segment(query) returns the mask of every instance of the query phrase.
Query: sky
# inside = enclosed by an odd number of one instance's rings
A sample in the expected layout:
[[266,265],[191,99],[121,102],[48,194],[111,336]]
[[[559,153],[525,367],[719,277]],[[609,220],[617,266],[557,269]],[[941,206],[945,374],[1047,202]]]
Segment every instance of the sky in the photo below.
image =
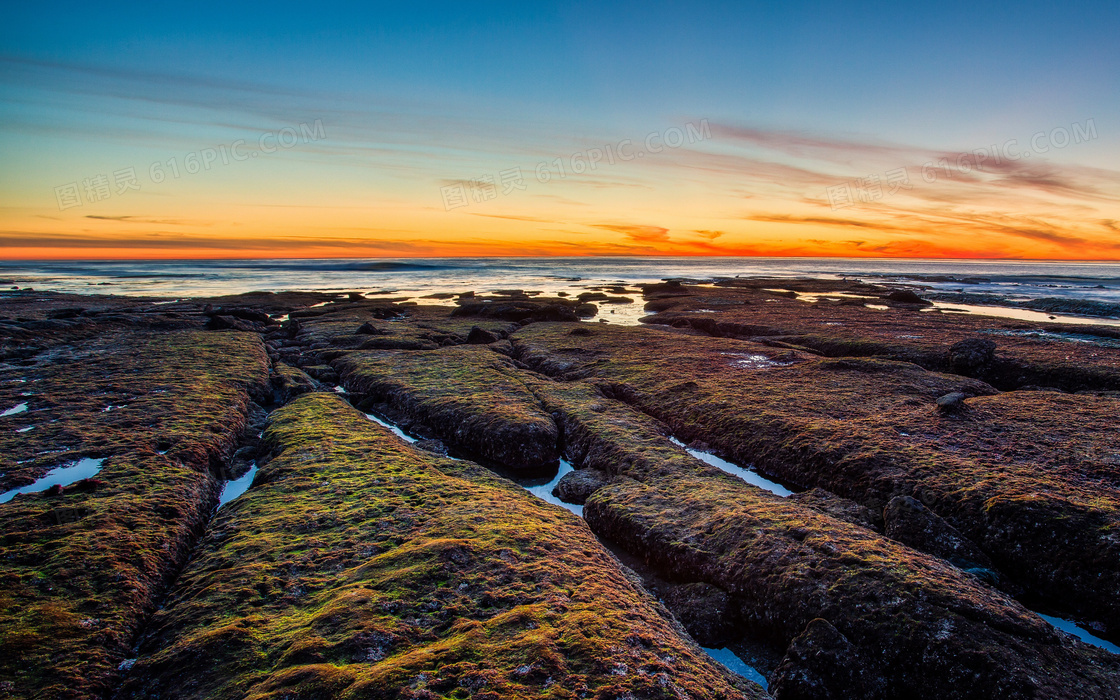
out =
[[1120,260],[1120,2],[1095,3],[750,3],[284,3],[19,3],[8,7],[0,31],[0,259],[708,255]]

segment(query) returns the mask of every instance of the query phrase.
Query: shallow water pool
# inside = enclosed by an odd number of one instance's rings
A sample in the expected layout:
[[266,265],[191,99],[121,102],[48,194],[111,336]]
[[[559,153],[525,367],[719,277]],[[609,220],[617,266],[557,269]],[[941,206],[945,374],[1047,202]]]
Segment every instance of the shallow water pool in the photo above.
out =
[[254,461],[247,472],[241,477],[235,480],[227,481],[223,486],[219,499],[218,508],[241,495],[250,488],[258,468]]
[[776,482],[770,480],[752,470],[742,467],[709,453],[689,447],[675,437],[669,437],[670,441],[683,448],[692,456],[727,473],[731,474],[750,484],[760,487],[779,496],[786,497],[793,495],[793,491]]
[[105,458],[83,458],[64,466],[53,468],[45,475],[32,484],[12,489],[0,495],[0,504],[11,500],[17,495],[44,491],[56,485],[67,486],[83,479],[95,476],[101,469]]
[[28,405],[26,402],[22,402],[0,413],[0,417],[4,417],[17,414],[24,412],[28,410]]
[[734,673],[758,684],[764,689],[768,689],[767,679],[757,670],[745,662],[731,650],[727,648],[720,649],[701,647],[710,657]]

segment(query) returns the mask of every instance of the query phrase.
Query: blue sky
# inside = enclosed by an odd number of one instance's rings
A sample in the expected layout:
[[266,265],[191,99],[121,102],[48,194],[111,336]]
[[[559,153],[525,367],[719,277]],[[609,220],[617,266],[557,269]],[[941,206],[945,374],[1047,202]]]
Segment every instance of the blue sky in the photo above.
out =
[[[10,7],[0,33],[0,157],[4,162],[0,198],[9,230],[33,234],[27,218],[53,203],[55,185],[131,162],[144,163],[270,129],[322,118],[332,139],[322,149],[288,153],[251,172],[222,173],[152,193],[176,202],[167,210],[176,215],[193,206],[213,213],[208,226],[219,226],[233,186],[247,202],[277,192],[292,193],[311,179],[351,198],[308,194],[308,206],[355,207],[372,201],[424,208],[441,184],[503,167],[702,119],[715,124],[850,143],[892,144],[904,149],[966,151],[1093,119],[1097,139],[1046,154],[1051,167],[1114,169],[1120,153],[1120,3],[995,3],[979,8],[966,3],[706,3],[501,3],[357,4],[275,3],[251,5],[154,3],[20,5]],[[613,179],[678,193],[686,183],[735,195],[729,180],[696,180],[695,168],[672,174],[664,162],[647,171],[612,173]],[[550,210],[543,216],[568,230],[608,216],[613,222],[641,218],[640,201],[586,202],[567,190],[552,196],[595,206],[582,217]],[[844,179],[888,167],[853,148],[821,175]],[[718,205],[722,217],[742,218],[733,201],[712,202],[691,194],[681,211]],[[738,153],[744,144],[714,139],[705,155]],[[787,166],[799,161],[788,149],[758,157]],[[761,191],[770,216],[794,211]],[[424,232],[438,224],[421,217],[399,231]],[[134,216],[100,203],[96,215]],[[533,231],[497,231],[521,240]],[[1111,221],[1112,208],[1091,215]],[[159,208],[146,200],[143,214]]]

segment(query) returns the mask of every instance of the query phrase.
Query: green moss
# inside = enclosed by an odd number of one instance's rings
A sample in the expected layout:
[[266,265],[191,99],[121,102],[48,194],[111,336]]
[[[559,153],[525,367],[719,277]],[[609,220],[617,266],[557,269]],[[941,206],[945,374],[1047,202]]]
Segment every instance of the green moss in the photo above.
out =
[[[517,358],[544,373],[565,380],[592,376],[609,394],[664,422],[682,440],[701,440],[734,460],[804,487],[818,486],[878,510],[897,494],[914,495],[982,547],[1003,572],[1055,606],[1120,629],[1120,543],[1099,533],[1120,523],[1120,492],[1112,484],[1116,469],[1104,456],[1120,453],[1120,432],[1085,428],[1115,423],[1115,398],[1042,392],[997,393],[978,380],[927,371],[915,365],[884,359],[820,359],[760,370],[737,368],[735,359],[745,353],[773,356],[781,350],[739,340],[678,335],[642,328],[596,328],[591,335],[572,336],[559,326],[534,323],[513,336]],[[969,393],[965,411],[949,415],[936,410],[935,399],[954,390]],[[1070,560],[1087,563],[1069,567]]]
[[427,434],[509,468],[532,469],[555,462],[558,456],[557,446],[558,432],[551,418],[524,384],[510,360],[484,346],[462,345],[427,351],[365,351],[350,353],[334,362],[348,390],[371,401],[384,403],[405,422],[422,434]]
[[[187,331],[163,334],[107,334],[72,345],[56,345],[51,360],[18,370],[29,381],[15,383],[21,391],[31,390],[30,410],[18,417],[36,429],[25,433],[3,432],[2,443],[8,482],[32,480],[59,463],[85,456],[105,458],[95,489],[69,489],[61,495],[26,494],[0,506],[3,517],[0,554],[0,677],[7,697],[101,695],[117,681],[116,666],[124,659],[143,620],[187,553],[192,540],[216,499],[217,481],[210,468],[229,448],[245,423],[250,391],[263,391],[268,361],[256,336]],[[0,402],[13,399],[12,382],[0,387]],[[104,412],[105,405],[121,406]]]
[[536,500],[512,484],[471,463],[434,458],[412,449],[332,395],[310,394],[275,412],[265,439],[275,456],[261,468],[252,489],[219,513],[202,547],[153,623],[153,634],[125,688],[124,697],[168,696],[209,698],[352,697],[401,697],[409,692],[439,698],[461,697],[464,690],[507,698],[602,696],[632,692],[642,697],[749,698],[758,692],[736,689],[731,681],[659,614],[655,602],[630,581],[574,515]]

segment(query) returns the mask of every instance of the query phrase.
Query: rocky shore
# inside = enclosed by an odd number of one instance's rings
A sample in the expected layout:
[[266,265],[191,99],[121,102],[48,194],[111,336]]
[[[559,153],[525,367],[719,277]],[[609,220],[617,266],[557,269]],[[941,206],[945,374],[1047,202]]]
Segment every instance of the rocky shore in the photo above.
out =
[[[257,293],[216,299],[170,300],[7,292],[0,299],[0,695],[21,698],[778,698],[1120,698],[1120,326],[1043,323],[942,312],[913,290],[855,281],[736,279],[589,290],[568,299],[520,292],[448,295],[435,302],[359,294]],[[714,661],[702,648],[733,650],[767,680],[764,688]],[[534,496],[524,487],[553,479],[561,460],[575,468],[549,488],[583,518]],[[646,307],[640,325],[607,324],[624,300]],[[248,491],[217,509],[224,487],[250,473]],[[1080,639],[1050,624],[1059,617],[1080,623]]]

